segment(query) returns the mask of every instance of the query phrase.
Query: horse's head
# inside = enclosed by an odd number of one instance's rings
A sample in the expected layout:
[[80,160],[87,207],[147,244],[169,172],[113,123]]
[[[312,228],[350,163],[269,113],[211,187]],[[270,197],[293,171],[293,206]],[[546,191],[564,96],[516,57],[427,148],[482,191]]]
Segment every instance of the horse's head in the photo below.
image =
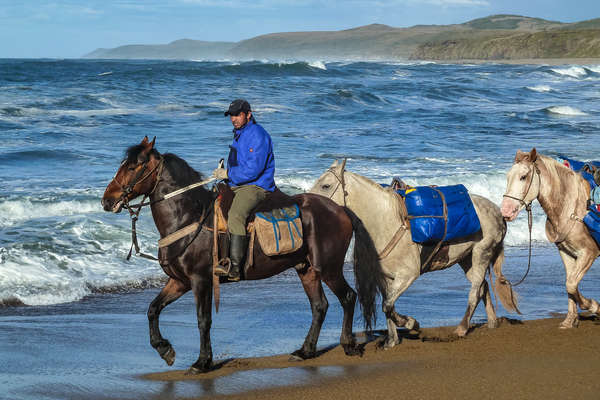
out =
[[346,158],[340,163],[336,160],[317,180],[309,192],[321,195],[329,198],[338,204],[345,205],[345,191],[344,170],[346,162]]
[[522,209],[529,206],[539,195],[541,179],[539,169],[536,163],[537,157],[537,153],[535,147],[529,152],[525,152],[517,151],[513,165],[507,174],[507,186],[501,206],[501,211],[505,220],[510,221],[514,220]]
[[146,136],[139,144],[131,147],[127,150],[125,159],[122,162],[114,177],[108,185],[101,201],[103,207],[105,211],[120,212],[124,205],[126,206],[129,201],[141,195],[150,194],[155,187],[159,168],[162,159],[159,153],[154,148],[155,138],[150,142]]

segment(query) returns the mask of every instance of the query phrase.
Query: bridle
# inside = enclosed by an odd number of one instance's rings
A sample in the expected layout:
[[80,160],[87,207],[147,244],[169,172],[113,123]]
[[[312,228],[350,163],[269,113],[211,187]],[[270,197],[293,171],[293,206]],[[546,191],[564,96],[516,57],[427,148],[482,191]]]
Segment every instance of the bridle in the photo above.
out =
[[144,172],[148,169],[148,165],[150,158],[142,163],[142,167],[130,182],[124,185],[116,180],[116,174],[112,181],[121,189],[122,193],[118,200],[119,202],[123,202],[123,208],[128,209],[131,213],[131,207],[139,206],[129,204],[128,196],[134,192],[134,187],[147,179],[158,169],[156,181],[152,190],[148,193],[144,194],[144,199],[139,205],[142,205],[146,198],[150,196],[156,189],[161,177],[162,169],[163,171],[164,160],[161,155],[157,164],[144,175]]
[[503,197],[509,198],[517,201],[524,206],[528,214],[529,245],[528,256],[528,264],[526,272],[522,278],[515,284],[511,283],[508,279],[504,278],[498,278],[503,280],[503,281],[511,286],[517,286],[521,284],[525,279],[530,271],[532,250],[532,226],[533,222],[532,211],[531,206],[534,199],[533,199],[528,203],[524,202],[530,190],[534,179],[534,175],[537,174],[538,178],[538,191],[541,185],[541,174],[538,166],[535,161],[532,162],[531,175],[532,175],[527,188],[522,199],[508,194],[504,194]]
[[534,199],[533,199],[527,203],[525,201],[530,190],[534,179],[534,175],[538,175],[538,188],[541,183],[541,176],[539,168],[534,160],[531,170],[530,168],[531,178],[522,199],[508,194],[504,194],[503,196],[517,201],[522,204],[531,216],[531,206]]
[[348,196],[348,192],[346,190],[346,186],[344,176],[345,169],[343,168],[342,167],[341,174],[342,175],[338,175],[335,171],[335,168],[331,168],[326,171],[330,173],[336,178],[337,182],[335,189],[332,191],[330,196],[327,198],[332,199],[335,194],[340,186],[341,186],[343,194],[343,199],[344,207],[346,207],[347,206],[346,201],[346,197]]
[[[151,255],[140,252],[140,249],[137,238],[136,222],[143,207],[151,204],[151,202],[145,202],[147,198],[154,193],[160,181],[164,165],[164,158],[160,156],[157,164],[153,167],[144,175],[144,172],[148,169],[148,165],[150,158],[143,162],[142,167],[130,182],[124,185],[117,181],[115,176],[112,180],[121,188],[122,193],[118,201],[123,203],[122,207],[128,210],[132,224],[132,244],[126,260],[130,260],[134,246],[137,255],[152,260],[158,261],[158,259]],[[145,193],[141,202],[137,204],[130,204],[128,198],[129,194],[134,193],[134,187],[145,180],[152,175],[157,170],[156,180],[151,192]]]

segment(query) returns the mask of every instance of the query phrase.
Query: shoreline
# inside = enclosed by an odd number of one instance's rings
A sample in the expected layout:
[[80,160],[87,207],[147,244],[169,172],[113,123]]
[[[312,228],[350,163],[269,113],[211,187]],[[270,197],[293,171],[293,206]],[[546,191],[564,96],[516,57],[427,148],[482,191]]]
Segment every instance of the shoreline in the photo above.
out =
[[[600,358],[596,357],[600,344],[600,317],[580,313],[580,325],[578,329],[564,330],[557,329],[562,318],[551,318],[523,321],[502,317],[499,329],[488,329],[484,324],[475,324],[466,338],[458,338],[453,333],[455,326],[424,328],[419,334],[399,329],[401,343],[391,350],[384,350],[378,347],[384,333],[378,330],[365,344],[363,357],[346,357],[340,346],[323,349],[317,358],[300,362],[288,361],[288,355],[221,360],[216,362],[216,369],[205,374],[188,377],[183,370],[147,374],[139,377],[143,380],[160,381],[176,385],[178,381],[193,382],[209,385],[214,381],[238,377],[244,382],[243,375],[252,372],[254,378],[262,379],[262,387],[257,389],[238,383],[239,392],[230,394],[215,393],[197,398],[274,399],[333,399],[387,398],[398,395],[414,398],[512,399],[516,398],[539,399],[565,398],[596,399],[600,390]],[[312,371],[310,379],[291,380],[281,385],[275,378],[287,369],[289,375],[305,375],[307,371]]]
[[411,60],[416,62],[420,61],[429,62],[433,62],[439,64],[497,64],[520,65],[550,65],[554,66],[563,65],[600,65],[600,58],[536,58],[534,59],[499,59],[495,60],[487,59],[464,59],[442,60],[441,59],[435,60]]

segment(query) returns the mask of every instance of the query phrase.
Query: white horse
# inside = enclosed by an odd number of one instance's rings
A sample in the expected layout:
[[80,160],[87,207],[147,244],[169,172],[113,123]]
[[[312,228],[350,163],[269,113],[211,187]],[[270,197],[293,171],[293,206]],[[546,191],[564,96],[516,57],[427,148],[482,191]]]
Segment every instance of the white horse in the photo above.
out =
[[502,274],[502,266],[504,258],[503,241],[506,231],[506,224],[503,220],[499,207],[487,199],[476,195],[470,195],[480,221],[481,231],[464,238],[444,242],[442,247],[426,246],[413,242],[410,232],[410,223],[404,200],[393,190],[387,189],[367,178],[345,170],[345,160],[341,163],[335,162],[318,179],[310,191],[330,198],[347,209],[352,218],[361,223],[364,229],[355,231],[355,254],[354,267],[358,294],[368,330],[376,318],[374,302],[378,290],[383,299],[383,311],[387,318],[388,336],[384,345],[387,349],[399,343],[396,327],[414,328],[419,326],[413,318],[400,315],[395,312],[394,305],[399,296],[423,273],[445,269],[457,263],[461,266],[471,284],[466,311],[462,320],[455,331],[458,336],[467,335],[471,318],[480,300],[485,304],[489,328],[496,328],[498,324],[485,275],[492,263],[497,278],[495,284],[496,293],[507,310],[517,312],[516,296]]
[[600,249],[583,224],[582,219],[587,212],[586,208],[590,193],[589,183],[580,175],[553,159],[539,154],[534,147],[530,153],[517,151],[513,165],[507,174],[507,187],[501,207],[502,213],[507,221],[513,221],[524,207],[530,208],[532,202],[537,199],[547,215],[546,228],[546,235],[550,242],[555,243],[564,264],[566,275],[566,288],[568,296],[568,314],[559,327],[564,329],[576,327],[578,323],[577,304],[582,309],[600,315],[600,306],[596,300],[585,298],[578,289],[578,284],[600,253]]

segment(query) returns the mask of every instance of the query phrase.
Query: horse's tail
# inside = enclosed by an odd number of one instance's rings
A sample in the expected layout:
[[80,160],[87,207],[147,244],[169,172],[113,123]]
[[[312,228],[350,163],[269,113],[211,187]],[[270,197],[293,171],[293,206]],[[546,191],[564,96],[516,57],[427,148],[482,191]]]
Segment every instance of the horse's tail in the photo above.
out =
[[359,217],[346,207],[345,210],[351,219],[354,231],[354,252],[353,256],[355,281],[359,301],[362,311],[366,330],[369,331],[376,323],[377,318],[376,305],[376,299],[378,292],[384,299],[386,291],[385,277],[381,268],[378,253],[370,236]]
[[495,259],[493,262],[493,270],[496,277],[495,281],[493,283],[495,291],[496,297],[499,298],[502,304],[507,311],[522,314],[518,308],[518,299],[516,294],[513,290],[512,286],[502,273],[502,266],[504,262],[504,248],[502,242],[496,250]]

